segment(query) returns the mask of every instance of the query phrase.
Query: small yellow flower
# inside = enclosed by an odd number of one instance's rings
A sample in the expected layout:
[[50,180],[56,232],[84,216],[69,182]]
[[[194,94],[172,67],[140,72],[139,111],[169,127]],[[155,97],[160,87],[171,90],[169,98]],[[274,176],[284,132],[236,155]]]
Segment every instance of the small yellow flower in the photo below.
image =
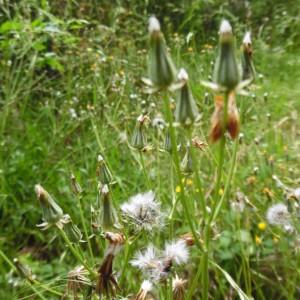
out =
[[251,176],[247,178],[247,184],[250,185],[254,185],[256,182],[257,181],[255,176]]
[[191,47],[190,46],[187,50],[189,51],[187,52],[191,52],[189,53],[193,52],[193,48]]
[[224,193],[224,191],[221,187],[218,192],[219,196],[222,196]]
[[256,234],[255,239],[255,241],[256,245],[260,245],[262,243],[262,239],[258,236]]
[[279,238],[274,236],[273,239],[273,241],[276,245],[279,241]]
[[200,192],[200,191],[197,187],[195,191],[198,193]]
[[186,185],[189,186],[193,185],[193,180],[191,179],[187,179],[186,181]]
[[258,223],[258,229],[262,231],[264,231],[265,230],[267,226],[265,222],[262,222]]
[[181,187],[180,186],[176,186],[176,190],[175,188],[176,193],[180,193],[181,191]]
[[268,198],[272,198],[274,195],[273,191],[266,187],[265,187],[262,192],[264,193],[262,194],[265,194]]
[[120,70],[119,73],[119,75],[123,77],[125,74],[124,70]]

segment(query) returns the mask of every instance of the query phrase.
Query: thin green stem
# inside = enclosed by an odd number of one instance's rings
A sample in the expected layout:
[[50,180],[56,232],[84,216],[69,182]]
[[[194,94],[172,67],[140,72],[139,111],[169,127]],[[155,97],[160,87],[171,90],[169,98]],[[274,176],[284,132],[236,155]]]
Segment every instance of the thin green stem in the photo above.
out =
[[68,238],[66,234],[63,230],[64,229],[58,228],[61,235],[64,240],[68,246],[73,255],[78,259],[90,274],[92,278],[95,278],[97,275],[97,273],[89,267],[89,266],[84,260],[81,256],[76,250],[73,246],[69,239]]
[[187,203],[188,199],[186,197],[183,183],[182,178],[182,174],[180,168],[180,163],[179,156],[177,150],[177,146],[175,130],[173,126],[173,120],[171,108],[167,97],[165,95],[164,100],[165,111],[167,116],[167,120],[169,124],[170,128],[170,133],[172,148],[172,154],[175,168],[181,191],[179,194],[180,200],[183,207],[184,212],[185,216],[188,221],[189,226],[192,232],[196,245],[201,249],[202,247],[198,239],[194,225],[192,221],[192,219],[189,212]]
[[[203,257],[202,268],[203,266],[202,275],[202,300],[208,300],[209,295],[208,291],[209,287],[209,272],[208,263],[210,248],[211,229],[211,225],[213,220],[218,203],[217,198],[218,198],[218,194],[221,184],[223,171],[224,157],[226,141],[225,133],[224,135],[223,133],[219,148],[219,152],[217,172],[217,178],[215,186],[214,197],[214,201],[211,215],[210,216],[205,228],[205,249]],[[226,128],[227,120],[228,96],[228,91],[225,94],[224,100],[223,123],[223,128]]]
[[81,193],[78,197],[78,203],[81,221],[83,227],[85,238],[88,244],[88,247],[92,262],[93,265],[94,263],[94,257],[90,241],[86,224],[83,212],[82,199],[82,195]]
[[147,184],[147,188],[150,189],[151,187],[151,185],[148,174],[147,175],[147,171],[145,165],[143,154],[140,150],[139,153],[140,161],[143,172],[146,179]]

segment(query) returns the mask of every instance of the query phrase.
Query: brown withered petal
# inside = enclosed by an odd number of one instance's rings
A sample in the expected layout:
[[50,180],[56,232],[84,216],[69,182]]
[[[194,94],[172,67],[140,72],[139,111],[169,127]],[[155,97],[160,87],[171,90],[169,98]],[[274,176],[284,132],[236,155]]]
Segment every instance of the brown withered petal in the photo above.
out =
[[229,94],[228,102],[228,106],[227,125],[227,129],[232,139],[235,139],[238,135],[239,133],[240,123],[238,110],[236,104],[235,98],[235,94],[233,92]]
[[215,109],[211,118],[211,119],[210,140],[214,143],[220,139],[224,133],[224,130],[222,122],[223,122],[223,108],[224,104],[223,101],[223,97],[219,95],[218,95],[216,96],[215,97]]

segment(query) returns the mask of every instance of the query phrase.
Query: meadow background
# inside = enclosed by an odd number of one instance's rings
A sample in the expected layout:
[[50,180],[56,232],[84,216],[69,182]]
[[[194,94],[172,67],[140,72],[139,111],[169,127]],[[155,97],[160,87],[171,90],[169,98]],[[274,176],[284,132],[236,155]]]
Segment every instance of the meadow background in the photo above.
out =
[[[97,194],[97,157],[100,152],[105,158],[117,182],[112,190],[115,208],[134,194],[148,190],[149,184],[141,167],[138,154],[129,145],[137,117],[146,110],[152,120],[158,116],[164,117],[161,95],[144,96],[140,77],[147,75],[148,19],[153,13],[159,19],[174,61],[178,67],[184,66],[189,73],[191,88],[201,115],[201,121],[193,130],[193,135],[207,141],[211,115],[213,111],[213,95],[200,84],[200,80],[207,80],[212,72],[211,62],[216,60],[219,24],[224,17],[231,22],[239,46],[246,30],[251,30],[257,76],[249,96],[237,98],[241,116],[241,132],[243,136],[240,142],[235,172],[227,199],[214,230],[213,259],[230,274],[241,288],[256,299],[300,299],[300,242],[296,235],[289,235],[279,229],[268,225],[265,218],[266,209],[274,203],[294,200],[285,200],[284,192],[271,177],[274,173],[290,188],[300,188],[300,1],[267,1],[120,1],[92,0],[88,1],[30,0],[18,1],[0,0],[0,247],[9,259],[17,257],[29,266],[40,280],[63,291],[67,273],[77,265],[60,238],[50,230],[42,232],[36,226],[41,220],[41,211],[34,192],[34,185],[39,182],[53,195],[63,209],[81,226],[77,202],[71,190],[70,174],[74,173],[85,191],[83,204],[85,216],[89,220],[91,204],[95,202]],[[154,149],[143,154],[151,187],[156,193],[164,209],[169,210],[170,194],[178,192],[170,179],[170,161],[166,154],[156,149],[163,143],[165,132],[149,123],[147,130],[148,141]],[[19,299],[33,293],[0,257],[0,299]],[[209,146],[202,152],[197,152],[199,172],[205,194],[213,188],[216,147],[208,142]],[[211,267],[210,272],[210,299],[238,299],[236,291],[230,287],[225,277]],[[136,294],[142,281],[142,275],[132,267],[128,267],[122,296]],[[237,190],[243,192],[251,203],[242,219],[233,215],[229,203],[235,199]],[[190,231],[179,204],[174,219],[175,235]],[[199,203],[191,180],[187,194],[193,206],[194,219],[198,218]],[[169,238],[167,229],[148,239],[159,245]],[[224,169],[228,173],[233,143],[229,141]],[[198,260],[191,260],[188,267],[189,274],[195,274]],[[143,237],[135,247],[139,250],[147,245],[147,237]],[[122,253],[114,266],[118,271],[122,270]],[[201,287],[195,290],[194,299],[201,299]],[[46,299],[56,299],[53,295],[45,293]],[[94,249],[97,254],[98,246],[94,243]],[[247,283],[247,273],[252,278]],[[82,245],[87,255],[86,245]]]

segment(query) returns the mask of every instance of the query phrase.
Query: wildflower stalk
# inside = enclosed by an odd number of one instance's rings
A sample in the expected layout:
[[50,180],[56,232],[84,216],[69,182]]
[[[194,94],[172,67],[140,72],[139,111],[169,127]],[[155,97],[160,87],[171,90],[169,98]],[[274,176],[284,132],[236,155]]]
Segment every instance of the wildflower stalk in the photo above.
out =
[[89,251],[89,253],[91,257],[92,264],[94,264],[94,257],[91,245],[89,238],[89,237],[85,220],[83,212],[82,202],[82,198],[83,198],[82,194],[77,195],[79,210],[81,221],[83,227],[85,238],[87,242]]
[[179,198],[183,207],[185,216],[188,221],[189,226],[192,232],[196,244],[201,250],[201,245],[197,237],[197,236],[192,219],[189,213],[188,206],[187,202],[188,200],[185,195],[184,187],[182,179],[183,179],[180,168],[180,162],[177,150],[177,144],[176,139],[175,130],[173,126],[172,113],[169,103],[168,99],[165,95],[164,100],[165,112],[167,116],[167,120],[169,124],[171,141],[173,151],[172,152],[173,159],[179,183],[180,188],[181,190]]
[[144,163],[143,153],[140,151],[139,150],[140,161],[144,175],[146,179],[147,185],[147,186],[150,190],[151,186],[148,174],[147,175],[147,171],[145,167],[145,161]]
[[68,246],[74,256],[77,258],[90,274],[92,278],[96,278],[97,274],[95,271],[90,268],[90,267],[81,256],[78,252],[73,246],[66,234],[63,230],[64,229],[58,228],[60,234]]
[[[38,285],[45,290],[54,295],[62,297],[61,296],[63,295],[61,293],[49,287],[34,279],[33,280],[32,282],[26,279],[26,283],[39,298],[43,300],[48,300],[40,293],[42,292],[38,291],[34,285]],[[0,255],[3,259],[13,270],[17,272],[17,270],[15,266],[11,260],[7,257],[1,249],[0,250]]]
[[[214,205],[210,216],[205,228],[205,249],[203,257],[202,266],[202,300],[208,300],[209,277],[208,262],[210,247],[211,229],[211,225],[214,218],[215,212],[218,206],[218,201],[217,201],[219,189],[220,189],[223,171],[224,157],[225,148],[226,142],[226,138],[224,132],[223,134],[220,143],[217,173],[217,177],[214,194]],[[225,94],[224,101],[223,127],[224,129],[227,123],[228,99],[229,94],[228,90]],[[231,181],[228,181],[228,185],[229,183]]]

